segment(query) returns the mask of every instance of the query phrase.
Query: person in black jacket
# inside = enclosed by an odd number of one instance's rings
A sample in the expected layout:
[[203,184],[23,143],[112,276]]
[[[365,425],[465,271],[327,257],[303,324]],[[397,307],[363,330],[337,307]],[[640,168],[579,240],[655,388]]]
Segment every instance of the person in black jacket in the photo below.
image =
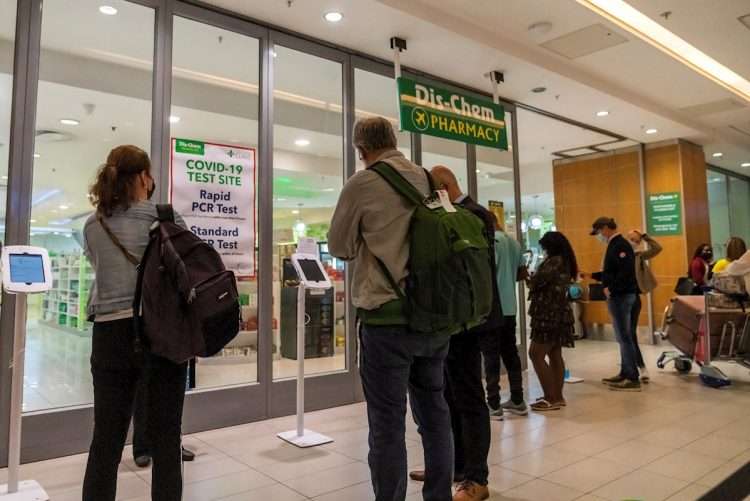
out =
[[591,234],[607,246],[602,272],[592,274],[592,278],[602,282],[607,300],[608,309],[611,317],[617,340],[620,346],[621,364],[620,373],[613,377],[603,379],[603,383],[608,384],[610,389],[618,391],[641,391],[641,386],[637,364],[637,353],[632,330],[631,314],[638,292],[638,285],[635,270],[635,254],[629,242],[617,232],[617,225],[614,219],[607,217],[600,217],[593,223]]
[[[497,331],[501,327],[503,318],[496,284],[493,290],[493,308],[489,317],[484,324],[451,337],[448,354],[445,364],[446,380],[445,395],[450,411],[453,431],[455,460],[454,477],[459,483],[453,501],[466,501],[483,500],[489,498],[488,483],[488,456],[491,438],[489,415],[482,380],[480,335],[487,330]],[[446,190],[452,203],[470,211],[484,222],[486,236],[489,245],[494,277],[494,238],[496,219],[494,215],[462,192],[455,176],[451,170],[443,166],[435,166],[431,172],[437,188]],[[423,480],[425,471],[413,471],[410,475],[413,480]]]

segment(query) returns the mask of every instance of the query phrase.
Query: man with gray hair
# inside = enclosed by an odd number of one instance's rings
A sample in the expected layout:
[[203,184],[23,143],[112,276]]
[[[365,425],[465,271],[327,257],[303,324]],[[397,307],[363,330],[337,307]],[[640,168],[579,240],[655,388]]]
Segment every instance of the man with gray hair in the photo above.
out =
[[407,469],[405,438],[405,421],[407,393],[423,444],[426,475],[422,496],[425,501],[451,501],[453,449],[450,415],[444,396],[444,361],[448,351],[449,336],[416,334],[410,331],[402,302],[383,271],[384,266],[403,291],[408,273],[410,224],[415,207],[394,190],[379,174],[369,168],[382,161],[390,165],[421,193],[428,196],[430,188],[426,171],[408,160],[397,149],[396,137],[390,122],[382,117],[362,119],[354,126],[353,141],[365,169],[355,174],[344,186],[333,216],[328,237],[329,252],[336,257],[354,262],[351,291],[360,324],[360,373],[368,411],[370,453],[368,457],[376,501],[403,501],[406,495]]

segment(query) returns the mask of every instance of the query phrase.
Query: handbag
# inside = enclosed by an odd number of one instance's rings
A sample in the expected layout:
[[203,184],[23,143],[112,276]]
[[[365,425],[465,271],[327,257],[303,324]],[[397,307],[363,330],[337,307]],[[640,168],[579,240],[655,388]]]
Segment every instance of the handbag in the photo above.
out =
[[686,276],[687,277],[680,277],[678,280],[674,290],[675,294],[680,295],[692,295],[697,287],[697,285],[691,278]]

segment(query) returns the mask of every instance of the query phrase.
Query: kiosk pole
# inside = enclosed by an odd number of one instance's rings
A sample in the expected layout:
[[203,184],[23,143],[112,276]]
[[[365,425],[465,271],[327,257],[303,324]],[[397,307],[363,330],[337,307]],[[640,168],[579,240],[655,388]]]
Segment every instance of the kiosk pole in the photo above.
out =
[[305,368],[305,324],[306,310],[305,305],[306,291],[304,284],[300,283],[298,287],[297,316],[297,353],[298,369],[296,387],[297,437],[304,437],[304,390]]
[[22,414],[25,344],[26,302],[26,294],[18,293],[15,298],[14,350],[12,360],[11,412],[10,417],[8,459],[8,495],[18,492],[19,484]]

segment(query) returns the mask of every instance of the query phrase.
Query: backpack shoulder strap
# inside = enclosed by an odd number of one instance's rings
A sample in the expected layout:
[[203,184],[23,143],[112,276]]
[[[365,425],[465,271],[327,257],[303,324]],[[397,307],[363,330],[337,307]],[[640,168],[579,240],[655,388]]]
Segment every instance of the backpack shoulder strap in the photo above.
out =
[[159,204],[155,207],[157,208],[157,215],[159,222],[175,222],[175,218],[173,206],[169,204]]
[[[382,177],[395,191],[415,205],[422,205],[424,197],[414,186],[395,169],[385,162],[378,162],[368,168]],[[429,182],[432,188],[432,181],[431,176],[427,173]]]

